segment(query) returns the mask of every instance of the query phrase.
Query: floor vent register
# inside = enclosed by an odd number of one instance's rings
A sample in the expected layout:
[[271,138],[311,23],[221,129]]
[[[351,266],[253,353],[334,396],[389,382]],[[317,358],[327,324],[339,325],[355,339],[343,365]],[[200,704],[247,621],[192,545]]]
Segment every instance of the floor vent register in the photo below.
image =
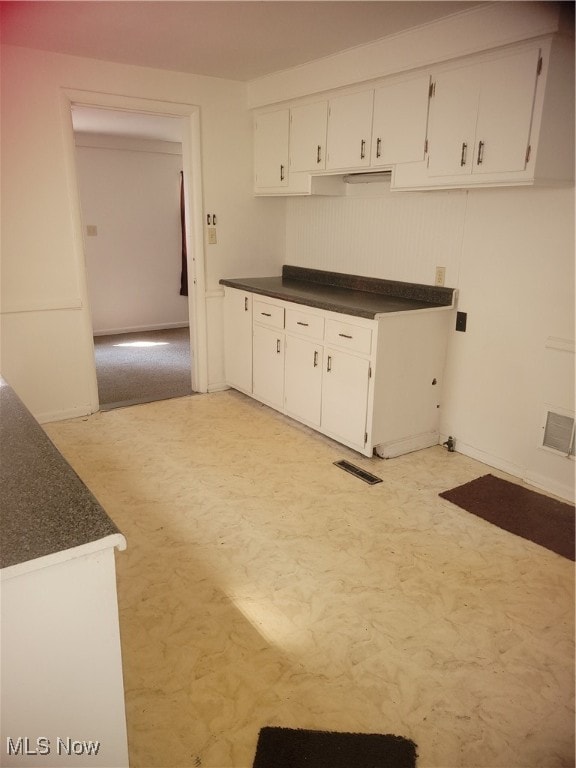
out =
[[345,460],[341,460],[333,463],[338,467],[362,480],[368,484],[373,485],[382,482],[382,479],[351,463]]

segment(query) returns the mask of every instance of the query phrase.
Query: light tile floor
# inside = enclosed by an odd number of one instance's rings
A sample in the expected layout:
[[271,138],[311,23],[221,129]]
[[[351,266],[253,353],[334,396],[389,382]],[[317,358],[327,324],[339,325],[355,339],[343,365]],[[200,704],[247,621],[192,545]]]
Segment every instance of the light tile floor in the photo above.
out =
[[[412,738],[419,747],[419,768],[550,768],[574,766],[574,565],[557,555],[487,524],[437,496],[439,492],[489,472],[506,476],[464,456],[436,447],[387,461],[362,457],[237,393],[231,391],[132,407],[46,426],[46,430],[127,537],[128,549],[116,556],[131,767],[249,768],[260,727],[267,725],[397,734]],[[382,483],[371,487],[332,465],[343,457],[384,478]]]

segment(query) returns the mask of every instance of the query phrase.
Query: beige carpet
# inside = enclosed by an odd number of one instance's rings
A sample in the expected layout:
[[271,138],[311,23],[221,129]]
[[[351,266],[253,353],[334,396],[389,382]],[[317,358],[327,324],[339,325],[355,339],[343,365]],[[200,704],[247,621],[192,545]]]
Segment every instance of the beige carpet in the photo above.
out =
[[191,381],[189,328],[177,328],[162,330],[102,336],[95,336],[94,343],[99,402],[101,410],[188,395],[192,394]]

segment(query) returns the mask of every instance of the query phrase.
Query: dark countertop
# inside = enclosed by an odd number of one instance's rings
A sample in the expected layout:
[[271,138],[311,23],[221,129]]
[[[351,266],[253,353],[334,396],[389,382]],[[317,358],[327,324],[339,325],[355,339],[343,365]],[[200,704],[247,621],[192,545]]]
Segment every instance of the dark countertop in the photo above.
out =
[[120,532],[95,498],[50,440],[41,427],[7,383],[0,376],[0,497],[2,507],[0,533],[0,568],[5,568],[86,544]]
[[282,276],[221,279],[220,284],[283,300],[331,311],[372,319],[381,314],[413,310],[452,307],[454,299],[454,289],[420,284],[386,280],[283,265]]

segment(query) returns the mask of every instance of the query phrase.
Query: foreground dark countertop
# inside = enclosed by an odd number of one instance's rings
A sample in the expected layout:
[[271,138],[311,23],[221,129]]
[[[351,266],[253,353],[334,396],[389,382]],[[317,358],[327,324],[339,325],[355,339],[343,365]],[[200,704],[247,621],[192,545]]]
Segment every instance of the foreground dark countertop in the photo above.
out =
[[0,377],[0,496],[2,508],[0,536],[0,568],[5,568],[86,544],[120,532],[95,498],[53,444],[40,426],[7,383]]
[[283,265],[282,276],[221,279],[220,284],[283,300],[327,310],[372,319],[381,314],[404,311],[452,307],[454,298],[454,289],[413,283],[386,280]]

